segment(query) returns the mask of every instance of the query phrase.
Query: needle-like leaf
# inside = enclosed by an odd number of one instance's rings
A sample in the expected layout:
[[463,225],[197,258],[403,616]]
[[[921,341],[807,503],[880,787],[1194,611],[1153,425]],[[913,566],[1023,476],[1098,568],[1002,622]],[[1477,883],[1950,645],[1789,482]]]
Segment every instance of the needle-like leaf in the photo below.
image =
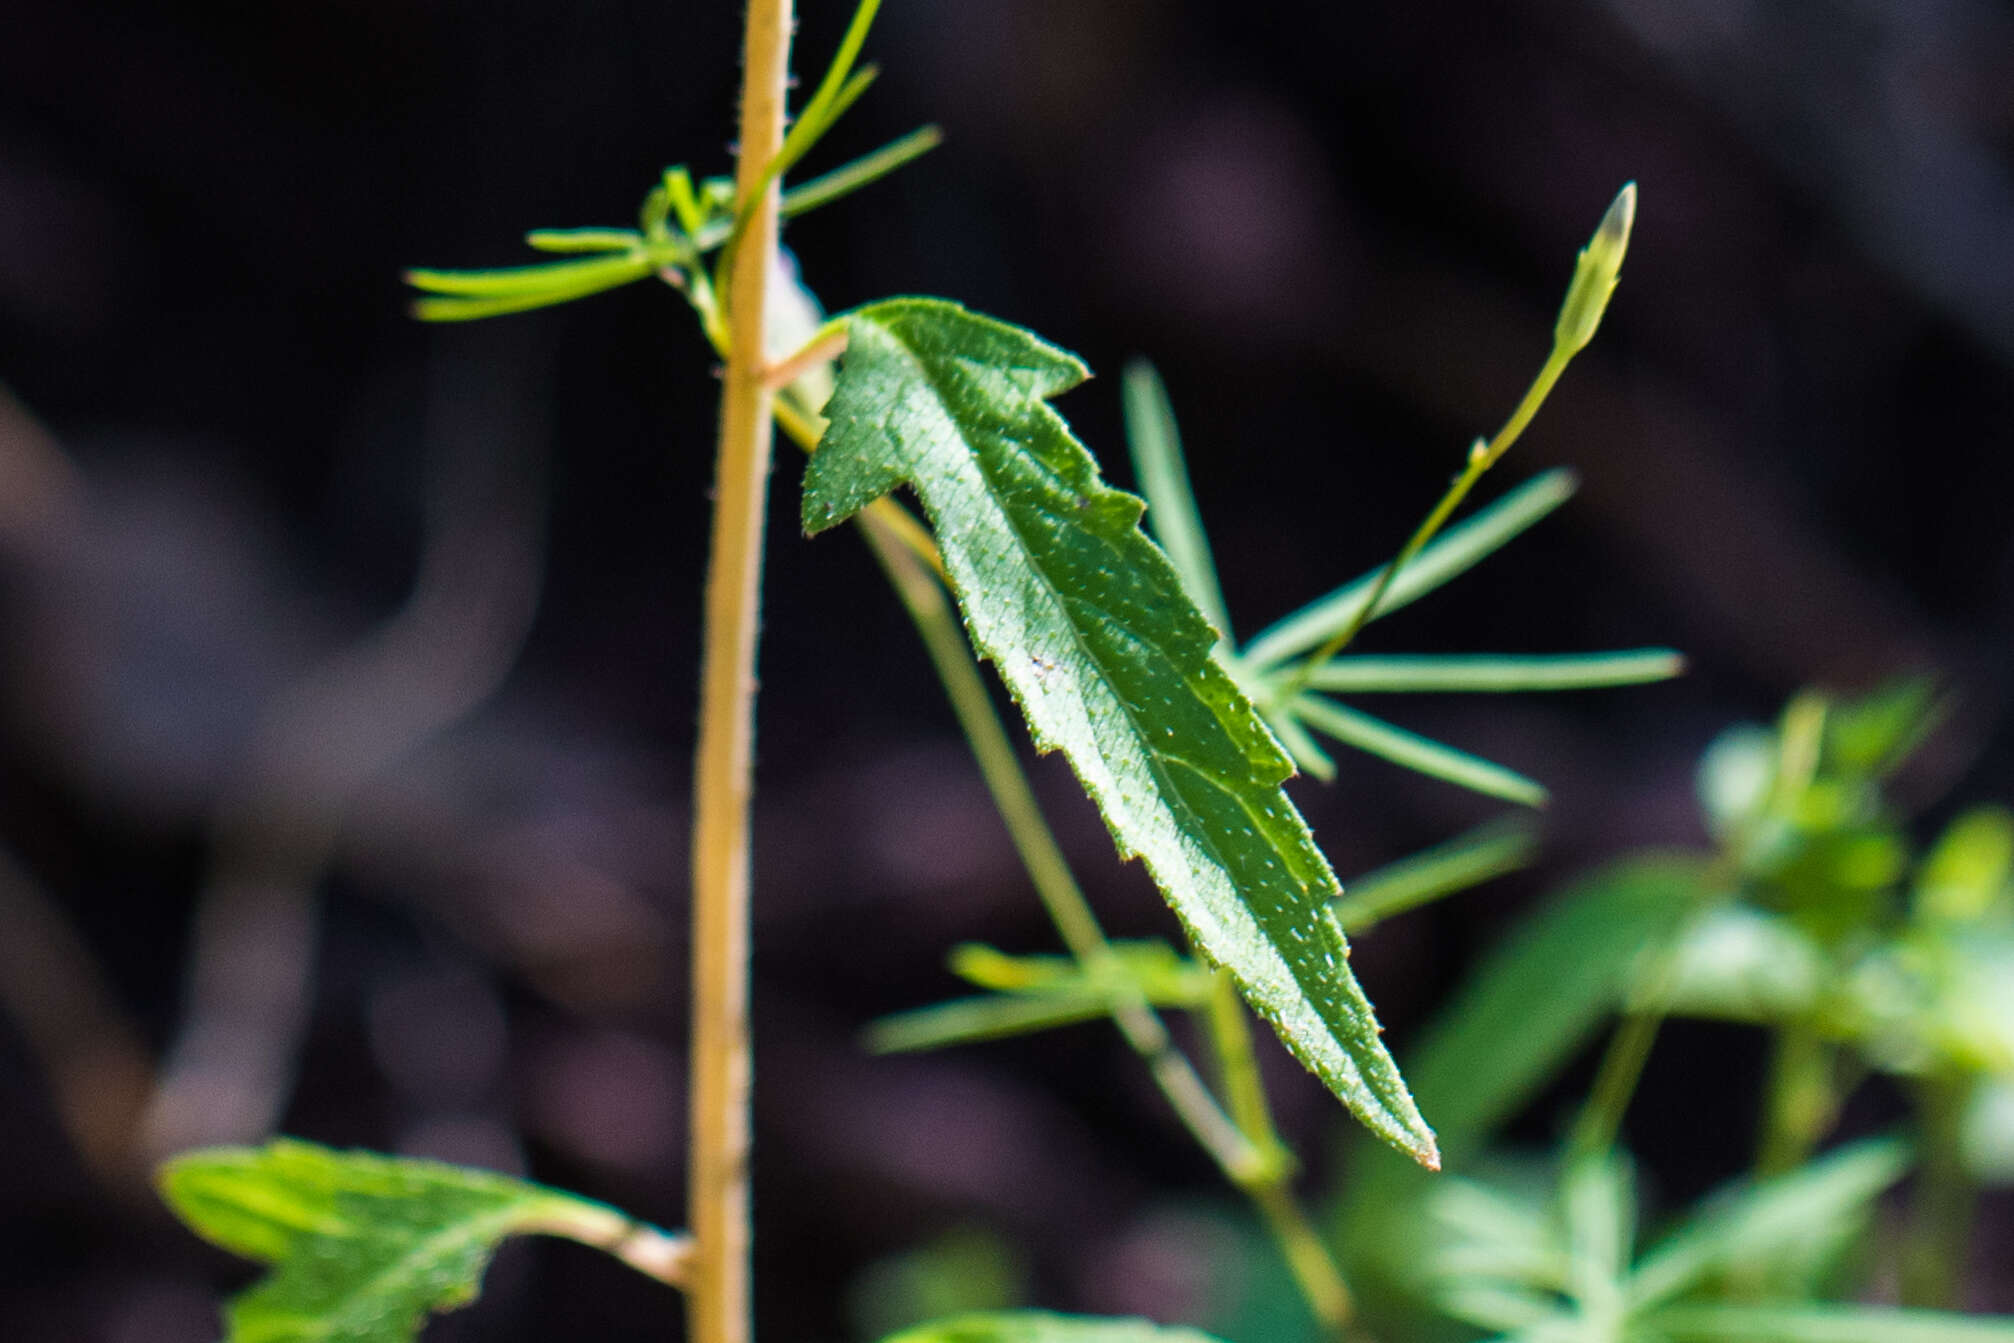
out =
[[1519,821],[1488,823],[1446,842],[1351,881],[1336,908],[1346,933],[1356,935],[1383,920],[1527,865],[1538,850],[1535,827]]
[[[1377,617],[1382,618],[1460,575],[1552,512],[1570,498],[1578,483],[1570,471],[1559,469],[1542,473],[1469,520],[1442,533],[1399,572],[1378,604]],[[1359,577],[1262,632],[1240,654],[1245,666],[1268,669],[1312,648],[1351,624],[1375,592],[1382,568]]]
[[1147,526],[1174,565],[1191,599],[1226,641],[1233,633],[1207,538],[1188,477],[1176,420],[1163,383],[1151,364],[1137,359],[1124,372],[1124,390],[1127,436],[1136,475],[1148,504]]
[[1567,655],[1446,655],[1346,656],[1335,658],[1311,674],[1307,684],[1314,689],[1345,693],[1424,693],[1428,692],[1505,693],[1573,690],[1655,682],[1680,675],[1684,669],[1683,656],[1669,649],[1655,648],[1616,652]]
[[1303,723],[1342,742],[1406,768],[1492,796],[1530,806],[1543,806],[1549,796],[1542,785],[1509,769],[1410,732],[1316,694],[1304,694],[1295,698],[1285,711]]

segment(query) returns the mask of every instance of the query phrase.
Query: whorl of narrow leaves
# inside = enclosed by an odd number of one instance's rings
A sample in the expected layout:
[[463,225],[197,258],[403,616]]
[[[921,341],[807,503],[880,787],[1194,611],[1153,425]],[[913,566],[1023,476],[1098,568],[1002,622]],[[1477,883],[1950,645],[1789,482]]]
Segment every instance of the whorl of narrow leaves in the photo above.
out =
[[611,1208],[535,1184],[432,1162],[394,1159],[282,1140],[261,1149],[225,1148],[191,1152],[166,1163],[158,1181],[164,1198],[192,1229],[227,1250],[273,1266],[274,1272],[228,1304],[226,1343],[412,1343],[430,1313],[464,1306],[477,1296],[482,1275],[498,1244],[510,1234],[561,1234],[623,1254],[632,1238],[672,1241]]
[[1346,939],[1329,906],[1339,884],[1281,786],[1293,769],[1247,699],[1211,656],[1217,635],[1186,595],[1175,569],[1139,528],[1142,501],[1101,482],[1094,460],[1045,401],[1085,380],[1081,362],[1024,331],[939,300],[900,299],[855,311],[825,437],[807,469],[802,516],[808,533],[826,530],[901,483],[912,485],[933,521],[950,581],[977,649],[996,665],[1027,718],[1039,749],[1062,749],[1127,855],[1141,858],[1200,948],[1229,971],[1294,1052],[1376,1133],[1427,1166],[1437,1162],[1434,1140],[1382,1043],[1372,1010],[1349,968]]

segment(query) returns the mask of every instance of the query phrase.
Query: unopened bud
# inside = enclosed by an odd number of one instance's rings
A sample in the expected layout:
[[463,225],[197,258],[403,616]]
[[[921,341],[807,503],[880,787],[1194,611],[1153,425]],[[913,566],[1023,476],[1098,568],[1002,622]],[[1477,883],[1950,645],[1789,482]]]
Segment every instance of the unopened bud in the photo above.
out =
[[1607,211],[1595,235],[1578,256],[1575,271],[1556,324],[1555,342],[1558,352],[1570,355],[1584,348],[1593,337],[1617,283],[1634,220],[1637,193],[1634,181],[1624,186]]

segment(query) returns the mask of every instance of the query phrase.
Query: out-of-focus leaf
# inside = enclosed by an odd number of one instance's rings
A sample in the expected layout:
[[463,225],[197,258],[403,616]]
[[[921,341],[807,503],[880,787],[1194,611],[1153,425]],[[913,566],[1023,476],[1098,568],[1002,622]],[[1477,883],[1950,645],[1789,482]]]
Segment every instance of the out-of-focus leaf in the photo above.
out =
[[1758,1023],[1774,1023],[1802,1017],[1813,1011],[1826,979],[1825,954],[1794,922],[1784,917],[1737,905],[1714,909],[1695,921],[1678,941],[1671,959],[1658,967],[1654,982],[1643,986],[1658,995],[1645,1005],[1675,1014]]
[[1985,1185],[2014,1185],[2014,1078],[1989,1078],[1976,1083],[1962,1116],[1960,1141],[1962,1158],[1971,1177]]
[[1211,1336],[1190,1328],[1158,1325],[1145,1319],[1075,1316],[1025,1311],[967,1314],[919,1325],[888,1337],[883,1343],[1216,1343]]
[[1604,1151],[1574,1159],[1562,1175],[1559,1208],[1567,1234],[1570,1291],[1583,1310],[1605,1315],[1619,1314],[1621,1284],[1630,1262],[1635,1240],[1636,1205],[1633,1184],[1627,1165],[1613,1153]]
[[261,1149],[235,1148],[194,1151],[167,1163],[159,1177],[162,1194],[177,1214],[199,1234],[233,1252],[274,1266],[271,1275],[229,1303],[227,1343],[412,1343],[429,1313],[459,1307],[475,1299],[488,1261],[503,1238],[519,1234],[557,1234],[609,1249],[636,1235],[665,1237],[609,1207],[538,1185],[432,1162],[394,1159],[361,1152],[339,1152],[296,1141],[277,1141]]
[[1844,774],[1878,776],[1888,773],[1904,759],[1938,723],[1944,712],[1933,681],[1925,677],[1902,678],[1858,699],[1834,705],[1826,726],[1827,767]]
[[1092,458],[1046,401],[1084,380],[1083,364],[1026,332],[936,299],[879,302],[853,313],[826,437],[806,468],[802,515],[808,532],[825,531],[904,481],[913,486],[933,522],[948,576],[977,649],[996,666],[1027,717],[1039,749],[1062,749],[1125,853],[1140,857],[1201,951],[1226,969],[1295,1054],[1373,1131],[1427,1165],[1436,1163],[1434,1143],[1380,1037],[1380,1027],[1349,966],[1347,942],[1329,907],[1338,883],[1281,786],[1293,768],[1243,693],[1212,656],[1218,636],[1188,598],[1175,569],[1139,528],[1142,502],[1103,483]]
[[[1565,1293],[1571,1281],[1570,1257],[1558,1222],[1542,1203],[1521,1199],[1493,1185],[1453,1176],[1432,1183],[1421,1209],[1443,1234],[1423,1266],[1423,1274],[1433,1281],[1436,1301],[1461,1288],[1508,1288],[1536,1296]],[[1487,1328],[1509,1328],[1531,1320],[1471,1321]]]
[[1976,923],[1995,911],[2004,911],[2008,903],[2010,872],[2014,867],[2014,814],[2001,807],[1979,807],[1957,818],[1945,831],[1924,860],[1915,884],[1915,909],[1918,917],[1948,923]]
[[1012,1244],[993,1231],[979,1227],[957,1227],[924,1244],[877,1261],[864,1270],[848,1291],[849,1312],[858,1337],[879,1338],[925,1321],[978,1312],[996,1312],[1018,1308],[1026,1298],[1026,1266]]
[[1724,730],[1710,745],[1702,757],[1696,775],[1696,789],[1711,833],[1723,841],[1760,812],[1767,800],[1776,769],[1776,736],[1769,730],[1753,723]]
[[[1544,518],[1572,496],[1578,482],[1570,471],[1550,470],[1533,479],[1463,523],[1447,530],[1397,573],[1374,613],[1380,619],[1447,583]],[[1375,592],[1383,568],[1362,575],[1262,632],[1241,651],[1241,662],[1258,672],[1312,649],[1356,620]]]
[[[1446,1159],[1454,1169],[1476,1155],[1494,1128],[1515,1113],[1560,1069],[1624,1000],[1640,957],[1667,942],[1700,902],[1705,859],[1674,855],[1641,859],[1615,866],[1578,882],[1522,924],[1488,955],[1430,1029],[1408,1064],[1418,1097],[1434,1115]],[[1436,1251],[1415,1210],[1429,1194],[1432,1181],[1383,1154],[1358,1147],[1337,1213],[1337,1235],[1359,1285],[1373,1292],[1416,1294],[1421,1262]]]
[[2014,1343],[2014,1318],[2003,1316],[1969,1316],[1951,1312],[1894,1308],[1829,1305],[1749,1306],[1726,1305],[1698,1305],[1664,1309],[1640,1321],[1640,1335],[1647,1339],[1668,1339],[1678,1343]]
[[1841,1149],[1792,1172],[1728,1196],[1693,1219],[1643,1258],[1629,1278],[1629,1300],[1639,1310],[1670,1300],[1729,1270],[1756,1271],[1815,1237],[1828,1237],[1866,1216],[1874,1197],[1902,1176],[1910,1159],[1906,1146],[1894,1140],[1867,1140]]
[[1706,861],[1690,855],[1651,856],[1618,865],[1579,881],[1512,932],[1477,967],[1419,1046],[1411,1066],[1416,1092],[1433,1111],[1451,1162],[1476,1151],[1492,1129],[1536,1093],[1625,998],[1635,961],[1648,948],[1665,944],[1698,905]]

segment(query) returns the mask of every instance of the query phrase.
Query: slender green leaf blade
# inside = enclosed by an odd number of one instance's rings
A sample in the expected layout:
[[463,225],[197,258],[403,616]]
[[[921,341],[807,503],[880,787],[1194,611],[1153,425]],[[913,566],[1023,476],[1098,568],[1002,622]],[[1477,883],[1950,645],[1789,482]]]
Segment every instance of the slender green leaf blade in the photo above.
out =
[[273,1273],[228,1304],[228,1343],[412,1343],[430,1313],[460,1307],[476,1298],[484,1270],[501,1239],[514,1234],[559,1234],[610,1247],[638,1225],[613,1208],[507,1177],[425,1161],[401,1160],[283,1140],[258,1149],[224,1148],[190,1152],[167,1163],[160,1174],[161,1193],[180,1217],[202,1236],[235,1253],[273,1265]]
[[1875,1196],[1905,1173],[1909,1158],[1907,1146],[1895,1140],[1873,1139],[1850,1145],[1788,1174],[1764,1182],[1711,1207],[1640,1260],[1629,1281],[1629,1299],[1639,1308],[1671,1299],[1712,1275],[1733,1267],[1750,1268],[1818,1236],[1828,1234],[1840,1221],[1862,1217]]
[[1081,989],[1074,992],[1005,995],[995,994],[957,999],[880,1018],[869,1025],[864,1039],[869,1050],[878,1054],[918,1052],[956,1045],[1008,1038],[1101,1019],[1110,1012],[1109,996]]
[[1031,1311],[966,1314],[919,1325],[889,1336],[882,1343],[1218,1343],[1211,1336],[1191,1328],[1159,1325],[1145,1319],[1073,1316]]
[[1124,399],[1128,442],[1137,479],[1148,502],[1147,525],[1181,577],[1189,595],[1220,635],[1229,640],[1232,630],[1207,539],[1187,473],[1176,420],[1163,383],[1154,367],[1144,360],[1134,360],[1124,373]]
[[1533,807],[1544,805],[1549,795],[1541,784],[1507,768],[1411,732],[1318,695],[1306,694],[1295,697],[1285,713],[1351,746],[1408,769],[1491,796]]
[[1537,834],[1531,825],[1516,821],[1487,823],[1453,839],[1353,880],[1337,905],[1337,914],[1347,933],[1354,935],[1392,916],[1526,866],[1537,852]]
[[835,201],[897,170],[938,146],[943,138],[941,129],[933,125],[923,127],[839,168],[783,193],[779,210],[784,217],[794,217]]
[[591,256],[576,260],[483,270],[440,270],[417,268],[406,270],[404,278],[413,287],[429,293],[486,298],[494,298],[563,292],[584,293],[619,286],[647,276],[651,270],[651,259],[641,251],[633,250],[610,255]]
[[642,248],[644,236],[635,230],[586,227],[566,229],[541,229],[528,232],[525,237],[526,244],[536,250],[560,254],[617,252]]
[[[1573,473],[1559,468],[1539,475],[1461,525],[1449,529],[1400,570],[1379,603],[1375,618],[1384,617],[1460,575],[1565,503],[1578,485]],[[1349,625],[1372,596],[1382,572],[1382,566],[1345,585],[1264,631],[1244,648],[1240,660],[1254,668],[1269,668],[1312,648]]]
[[1307,683],[1314,689],[1350,693],[1516,693],[1600,688],[1660,681],[1682,674],[1684,657],[1669,649],[1656,648],[1616,652],[1572,655],[1436,655],[1348,656],[1334,659],[1313,672]]
[[1110,487],[1047,401],[1086,377],[1082,363],[1023,331],[938,300],[906,299],[877,304],[854,313],[826,437],[807,468],[802,514],[808,532],[826,530],[902,482],[912,484],[935,525],[949,578],[977,649],[997,666],[1042,748],[1063,750],[1125,853],[1142,858],[1199,948],[1230,972],[1295,1053],[1379,1136],[1431,1165],[1434,1142],[1382,1043],[1374,1014],[1347,964],[1348,946],[1329,906],[1338,883],[1281,786],[1293,766],[1212,652],[1217,636],[1187,597],[1175,569],[1139,528],[1142,501]]
[[2014,1343],[2014,1316],[1973,1316],[1933,1310],[1842,1305],[1794,1305],[1772,1306],[1702,1305],[1665,1309],[1640,1320],[1643,1336],[1685,1343]]

